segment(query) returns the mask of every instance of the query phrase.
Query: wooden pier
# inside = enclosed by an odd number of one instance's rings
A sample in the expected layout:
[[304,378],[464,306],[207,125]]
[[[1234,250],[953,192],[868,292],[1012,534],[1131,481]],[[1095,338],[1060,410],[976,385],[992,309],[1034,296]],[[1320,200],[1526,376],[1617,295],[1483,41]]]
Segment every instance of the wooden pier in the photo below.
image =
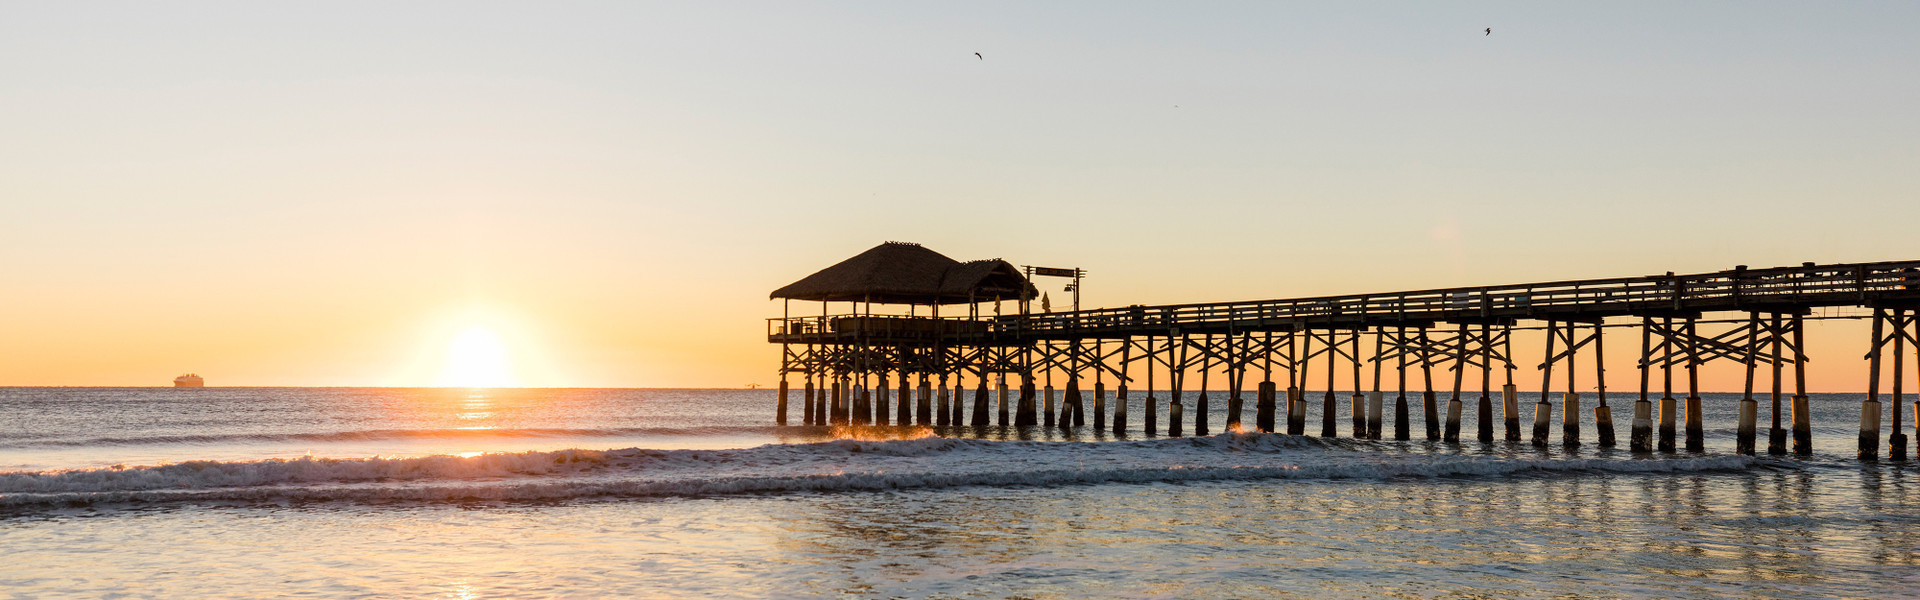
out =
[[[1811,453],[1811,424],[1806,397],[1804,323],[1820,308],[1857,307],[1872,310],[1869,391],[1862,403],[1859,457],[1881,457],[1881,371],[1891,363],[1891,415],[1886,457],[1905,460],[1903,353],[1920,348],[1920,261],[1835,264],[1630,277],[1290,299],[1038,312],[1028,275],[1084,277],[1079,269],[1021,269],[1001,260],[959,262],[914,244],[888,242],[773,292],[788,312],[769,321],[768,340],[783,347],[776,422],[788,425],[791,376],[802,379],[803,425],[1047,426],[1128,429],[1130,386],[1146,394],[1141,423],[1152,433],[1208,435],[1218,426],[1305,435],[1309,385],[1321,384],[1320,436],[1341,436],[1338,414],[1351,414],[1347,436],[1382,440],[1391,409],[1392,439],[1409,440],[1411,402],[1426,416],[1425,439],[1459,442],[1464,402],[1477,402],[1473,435],[1482,443],[1522,441],[1521,395],[1511,343],[1517,331],[1546,333],[1529,444],[1553,444],[1553,415],[1559,404],[1559,444],[1577,447],[1590,427],[1597,445],[1615,446],[1616,433],[1601,350],[1608,330],[1639,329],[1639,387],[1628,421],[1630,449],[1647,453],[1704,450],[1699,366],[1715,360],[1742,363],[1746,386],[1738,410],[1737,452],[1757,452],[1761,408],[1755,381],[1764,375],[1770,383],[1768,453]],[[1578,385],[1583,371],[1596,378],[1590,425]],[[1224,394],[1226,424],[1209,423],[1214,394]],[[1341,399],[1331,389],[1350,382],[1353,395]],[[1250,391],[1254,424],[1242,423]],[[1408,396],[1410,375],[1422,384],[1418,396]],[[1116,401],[1110,412],[1105,400],[1110,379]],[[817,304],[796,315],[793,300]],[[1685,387],[1676,391],[1675,370],[1683,371]],[[1920,431],[1920,399],[1911,407]],[[1782,380],[1791,366],[1791,395]],[[1384,392],[1389,369],[1396,385]],[[1564,385],[1556,399],[1556,372]]]

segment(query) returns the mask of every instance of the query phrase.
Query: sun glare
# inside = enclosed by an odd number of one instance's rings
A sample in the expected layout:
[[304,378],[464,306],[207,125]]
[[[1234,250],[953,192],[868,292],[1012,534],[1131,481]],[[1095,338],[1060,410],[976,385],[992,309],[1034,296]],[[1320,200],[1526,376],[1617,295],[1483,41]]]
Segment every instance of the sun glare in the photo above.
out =
[[495,332],[483,326],[474,326],[463,330],[451,340],[446,351],[445,362],[437,385],[445,387],[508,387],[517,386],[519,382],[513,371],[507,347]]

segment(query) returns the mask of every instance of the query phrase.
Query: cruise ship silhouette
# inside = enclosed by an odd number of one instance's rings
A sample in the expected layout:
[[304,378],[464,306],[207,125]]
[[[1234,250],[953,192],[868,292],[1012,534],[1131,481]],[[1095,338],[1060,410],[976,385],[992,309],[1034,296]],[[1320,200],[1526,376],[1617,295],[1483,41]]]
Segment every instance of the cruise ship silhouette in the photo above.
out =
[[175,378],[173,381],[174,387],[204,387],[204,382],[203,378],[193,373],[189,373]]

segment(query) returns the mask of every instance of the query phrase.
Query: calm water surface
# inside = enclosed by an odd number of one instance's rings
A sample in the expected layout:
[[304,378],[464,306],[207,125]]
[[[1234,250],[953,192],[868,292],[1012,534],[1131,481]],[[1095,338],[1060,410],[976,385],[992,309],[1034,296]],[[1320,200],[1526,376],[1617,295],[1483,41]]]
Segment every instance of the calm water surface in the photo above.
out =
[[1639,457],[1613,450],[1355,441],[1244,434],[1172,439],[1038,430],[769,428],[772,392],[722,390],[65,389],[17,388],[0,390],[0,597],[793,597],[1172,598],[1205,597],[1902,597],[1920,595],[1920,465],[1852,460],[1859,397],[1815,397],[1816,456],[1808,460],[1731,457],[1733,396],[1709,396],[1709,453]]

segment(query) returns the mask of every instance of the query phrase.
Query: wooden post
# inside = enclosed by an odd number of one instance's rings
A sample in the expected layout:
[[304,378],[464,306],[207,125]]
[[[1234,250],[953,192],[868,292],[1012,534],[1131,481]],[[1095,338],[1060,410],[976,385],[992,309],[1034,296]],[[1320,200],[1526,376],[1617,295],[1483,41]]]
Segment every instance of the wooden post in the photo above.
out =
[[1889,437],[1889,459],[1897,461],[1906,461],[1907,436],[1903,431],[1902,411],[1903,407],[1904,345],[1908,321],[1905,315],[1905,309],[1897,309],[1893,311],[1895,327],[1893,358],[1893,372],[1891,394],[1891,433]]
[[1858,458],[1862,460],[1878,460],[1880,413],[1879,390],[1883,336],[1883,325],[1886,320],[1885,309],[1875,308],[1872,320],[1872,340],[1868,356],[1869,368],[1869,387],[1867,399],[1862,403],[1860,427],[1858,441]]
[[1120,372],[1120,380],[1117,384],[1115,399],[1113,434],[1120,435],[1125,435],[1129,400],[1128,379],[1127,374],[1131,361],[1132,339],[1128,337],[1121,340],[1122,346],[1122,354]]
[[1097,380],[1093,391],[1094,403],[1094,424],[1093,426],[1096,431],[1104,431],[1106,426],[1106,390],[1103,382]]
[[1688,317],[1685,332],[1687,347],[1689,393],[1686,402],[1686,447],[1688,452],[1704,452],[1704,429],[1701,402],[1699,391],[1698,367],[1701,364],[1695,318]]
[[1759,350],[1757,346],[1760,324],[1757,313],[1750,313],[1747,338],[1746,355],[1743,362],[1744,376],[1743,396],[1739,403],[1736,439],[1736,454],[1754,455],[1757,429],[1757,403],[1753,395],[1757,354]]
[[1227,350],[1227,357],[1225,374],[1228,381],[1228,408],[1226,418],[1226,429],[1231,432],[1240,428],[1244,405],[1241,386],[1244,375],[1244,366],[1240,363],[1243,359],[1236,350],[1242,342],[1236,341],[1236,334],[1230,333],[1224,337]]
[[1566,370],[1567,390],[1563,398],[1563,446],[1570,448],[1580,446],[1580,398],[1577,392],[1576,378],[1577,372],[1578,325],[1574,322],[1567,322],[1566,329],[1568,345]]
[[911,388],[911,379],[908,372],[903,366],[899,373],[898,394],[899,398],[895,422],[900,426],[912,425],[913,407]]
[[1649,399],[1651,364],[1649,360],[1651,353],[1651,334],[1652,318],[1642,317],[1642,343],[1640,353],[1641,358],[1637,362],[1640,373],[1640,389],[1639,396],[1634,406],[1634,416],[1630,433],[1630,450],[1634,452],[1650,452],[1652,448],[1652,405]]
[[1545,360],[1542,365],[1543,375],[1541,393],[1535,407],[1531,444],[1537,447],[1544,447],[1548,445],[1549,426],[1552,410],[1550,399],[1553,367],[1555,360],[1555,346],[1561,336],[1561,324],[1557,321],[1549,320],[1545,348]]
[[1424,424],[1426,432],[1426,436],[1429,441],[1435,441],[1441,439],[1440,422],[1436,394],[1433,387],[1431,351],[1430,341],[1426,327],[1421,327],[1419,335],[1421,358],[1421,366],[1424,384],[1422,396]]
[[1010,389],[1007,383],[1005,372],[999,372],[996,378],[999,400],[997,406],[997,412],[996,425],[1003,427],[1009,426],[1009,422],[1011,398]]
[[855,409],[852,420],[853,425],[868,425],[871,421],[871,400],[870,391],[865,384],[857,385],[854,400]]
[[1167,369],[1167,428],[1167,434],[1177,438],[1187,434],[1187,427],[1181,426],[1181,418],[1187,410],[1181,403],[1181,385],[1187,382],[1187,337],[1179,337],[1179,351],[1172,347],[1174,337],[1167,337],[1167,359],[1172,361],[1174,366]]
[[1774,313],[1771,319],[1771,376],[1772,385],[1771,424],[1769,434],[1769,455],[1783,455],[1787,453],[1787,430],[1783,427],[1782,386],[1783,366],[1782,337],[1785,333],[1782,327],[1782,321],[1780,313]]
[[1597,394],[1598,404],[1595,409],[1597,434],[1600,447],[1609,448],[1616,446],[1615,431],[1610,406],[1608,406],[1606,392],[1603,343],[1604,337],[1604,320],[1596,320],[1594,338]]
[[785,374],[783,371],[778,387],[776,425],[783,426],[787,425],[788,421],[788,414],[789,384]]
[[803,399],[804,403],[803,422],[804,425],[816,425],[814,399],[815,401],[815,392],[814,379],[810,371],[804,383],[804,394]]
[[833,425],[848,425],[850,409],[845,401],[845,394],[847,387],[847,379],[844,375],[835,379],[832,394],[832,407],[831,412]]
[[1444,440],[1448,442],[1458,442],[1460,433],[1460,419],[1462,411],[1462,404],[1461,395],[1464,374],[1466,367],[1466,345],[1468,341],[1469,332],[1467,324],[1461,323],[1459,328],[1454,366],[1454,379],[1451,397],[1449,399]]
[[1147,372],[1145,397],[1143,403],[1144,412],[1143,419],[1144,432],[1150,436],[1158,434],[1157,413],[1158,400],[1154,394],[1154,379],[1158,358],[1152,342],[1151,336],[1148,336],[1142,347],[1146,354]]
[[1397,327],[1397,336],[1396,367],[1397,379],[1395,409],[1395,439],[1401,441],[1410,440],[1411,433],[1410,429],[1409,414],[1406,392],[1406,363],[1407,341],[1405,325]]
[[889,425],[890,401],[890,385],[887,371],[883,368],[878,374],[878,381],[875,387],[874,425]]
[[1327,371],[1326,386],[1323,401],[1321,437],[1330,438],[1337,437],[1337,417],[1338,409],[1335,389],[1337,374],[1338,341],[1334,330],[1329,329],[1327,333]]
[[[1310,358],[1305,361],[1298,361],[1298,355],[1294,355],[1294,361],[1289,364],[1297,366],[1298,380],[1296,384],[1289,387],[1288,415],[1288,435],[1304,435],[1306,415],[1304,392],[1311,364],[1311,348],[1313,336],[1309,328],[1301,343],[1304,347],[1299,354]],[[1292,353],[1292,340],[1293,332],[1289,332],[1290,355]],[[1290,371],[1295,369],[1290,366]]]
[[1055,393],[1054,388],[1051,382],[1051,368],[1046,373],[1046,383],[1044,387],[1043,403],[1041,409],[1042,418],[1046,427],[1053,427],[1055,424]]
[[1477,407],[1476,421],[1477,425],[1477,439],[1484,444],[1493,442],[1493,411],[1491,399],[1491,375],[1493,348],[1490,324],[1482,323],[1480,339],[1482,359],[1482,385]]
[[915,419],[916,424],[922,426],[929,426],[934,425],[933,406],[933,388],[928,374],[923,372],[919,377]]
[[1063,414],[1058,425],[1063,429],[1069,429],[1074,426],[1074,416],[1078,411],[1074,409],[1080,402],[1082,397],[1078,382],[1077,376],[1070,376],[1067,383],[1063,405]]
[[1354,439],[1368,439],[1369,435],[1367,423],[1366,397],[1362,382],[1362,372],[1363,366],[1360,354],[1360,339],[1365,328],[1355,330],[1351,338],[1350,351],[1353,367],[1353,387],[1351,399],[1352,407],[1352,432]]
[[1502,396],[1502,412],[1505,431],[1505,440],[1509,442],[1516,442],[1521,441],[1520,415],[1518,403],[1518,395],[1517,386],[1511,383],[1503,385]]
[[1015,427],[1026,427],[1036,425],[1038,421],[1035,411],[1035,382],[1030,372],[1023,373],[1015,419]]
[[978,428],[989,426],[990,384],[987,374],[983,371],[978,378],[978,385],[975,391],[974,403],[971,418],[971,426]]
[[1260,382],[1257,393],[1256,424],[1257,431],[1264,433],[1270,433],[1274,431],[1276,424],[1275,420],[1276,406],[1276,385],[1272,380]]
[[1256,431],[1263,433],[1270,433],[1276,430],[1276,397],[1277,387],[1272,378],[1272,370],[1274,349],[1272,332],[1266,332],[1265,342],[1262,346],[1262,352],[1265,368],[1262,382],[1258,386],[1256,405]]
[[1662,452],[1674,452],[1676,448],[1676,438],[1675,415],[1676,401],[1672,394],[1672,355],[1673,335],[1672,320],[1669,316],[1663,320],[1661,349],[1663,376],[1663,394],[1659,407],[1659,434],[1658,449]]
[[950,405],[951,413],[948,420],[950,426],[958,427],[965,424],[965,398],[967,398],[964,375],[957,372],[954,377],[954,383]]
[[1209,375],[1211,370],[1212,344],[1212,335],[1208,334],[1202,338],[1203,342],[1207,347],[1207,352],[1201,359],[1200,365],[1201,369],[1200,376],[1201,383],[1199,393],[1196,401],[1195,420],[1195,434],[1201,436],[1210,435],[1208,414],[1210,410],[1209,395]]
[[1793,346],[1794,353],[1796,393],[1792,400],[1793,418],[1793,450],[1795,454],[1804,456],[1812,454],[1811,422],[1806,391],[1805,372],[1806,355],[1804,341],[1804,321],[1801,315],[1795,314],[1792,318]]
[[820,385],[816,395],[815,425],[829,425],[831,421],[831,413],[829,409],[829,391],[832,386],[830,376],[823,371],[820,375]]

